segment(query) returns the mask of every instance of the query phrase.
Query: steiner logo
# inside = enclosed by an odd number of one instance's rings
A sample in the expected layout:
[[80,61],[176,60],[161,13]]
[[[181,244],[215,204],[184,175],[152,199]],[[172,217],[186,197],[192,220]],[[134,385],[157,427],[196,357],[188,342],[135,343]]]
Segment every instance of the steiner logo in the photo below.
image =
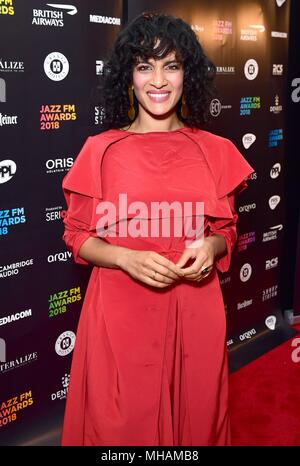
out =
[[6,159],[8,160],[4,160],[0,161],[0,184],[6,183],[7,182],[12,179],[12,178],[16,172],[16,167],[17,169],[16,163],[12,160]]
[[45,73],[51,80],[56,81],[60,81],[64,79],[68,75],[69,71],[69,63],[66,57],[62,53],[58,52],[53,52],[48,54],[44,61],[44,69]]

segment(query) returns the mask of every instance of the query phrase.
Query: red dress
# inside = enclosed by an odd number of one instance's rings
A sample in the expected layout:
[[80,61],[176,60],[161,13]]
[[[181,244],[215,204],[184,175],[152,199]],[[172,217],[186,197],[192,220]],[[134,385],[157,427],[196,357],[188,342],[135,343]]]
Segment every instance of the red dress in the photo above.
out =
[[[223,301],[217,270],[227,272],[236,238],[237,213],[234,208],[234,195],[247,187],[247,178],[254,171],[230,140],[199,129],[185,128],[169,132],[136,133],[113,129],[88,138],[80,153],[63,181],[63,188],[68,207],[63,238],[78,264],[88,264],[77,255],[81,245],[91,235],[97,238],[97,222],[101,216],[95,208],[100,201],[110,201],[118,205],[118,193],[127,193],[127,204],[142,200],[149,207],[151,201],[204,201],[204,236],[214,233],[225,235],[228,253],[215,261],[215,267],[209,276],[200,282],[181,280],[165,288],[155,288],[134,279],[123,270],[93,266],[80,317],[72,363],[62,437],[62,445],[170,445],[230,445],[230,430],[228,412],[228,373],[226,343],[226,321]],[[185,247],[185,235],[156,236],[146,235],[138,237],[119,235],[120,222],[137,215],[128,213],[124,217],[117,211],[116,235],[102,238],[109,243],[138,250],[153,250],[176,263]],[[150,213],[143,221],[146,227],[151,218],[162,219]]]

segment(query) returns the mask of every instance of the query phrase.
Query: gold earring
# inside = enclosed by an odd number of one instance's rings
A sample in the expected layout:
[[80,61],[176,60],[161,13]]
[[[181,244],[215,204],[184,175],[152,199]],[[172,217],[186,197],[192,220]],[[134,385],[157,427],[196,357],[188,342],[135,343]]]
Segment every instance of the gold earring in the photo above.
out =
[[181,113],[182,118],[186,119],[188,114],[188,110],[186,102],[186,97],[184,93],[182,96]]
[[133,92],[133,87],[129,86],[128,89],[129,102],[130,104],[128,111],[128,116],[131,121],[133,121],[135,117],[134,99]]

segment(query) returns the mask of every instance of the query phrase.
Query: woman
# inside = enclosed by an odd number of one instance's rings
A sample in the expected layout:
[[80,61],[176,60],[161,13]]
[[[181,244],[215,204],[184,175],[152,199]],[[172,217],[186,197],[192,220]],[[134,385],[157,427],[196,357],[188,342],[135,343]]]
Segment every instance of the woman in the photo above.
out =
[[[226,345],[226,326],[224,306],[217,270],[227,272],[236,238],[237,213],[234,208],[234,196],[247,186],[246,178],[254,171],[230,141],[200,128],[206,118],[211,97],[211,82],[216,69],[205,55],[192,29],[182,19],[158,13],[144,13],[132,21],[118,36],[110,58],[104,66],[102,98],[104,132],[87,139],[73,166],[62,182],[68,207],[63,238],[78,264],[94,264],[81,313],[72,364],[61,445],[230,445],[227,391],[228,375]],[[193,204],[189,215],[169,208],[174,201],[180,206],[187,202]],[[166,234],[161,233],[162,221],[174,222],[174,230]],[[165,202],[161,211],[152,210],[154,202]],[[204,207],[204,216],[199,214],[197,202]],[[203,219],[196,228],[188,222]],[[180,234],[175,228],[182,219]]]

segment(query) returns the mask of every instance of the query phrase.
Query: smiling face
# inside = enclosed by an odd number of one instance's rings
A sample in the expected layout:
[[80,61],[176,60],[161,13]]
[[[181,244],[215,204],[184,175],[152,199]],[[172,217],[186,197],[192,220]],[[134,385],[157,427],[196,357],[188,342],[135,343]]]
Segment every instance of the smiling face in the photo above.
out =
[[172,52],[163,59],[155,60],[151,58],[145,61],[140,60],[133,68],[133,86],[135,95],[141,107],[147,112],[157,116],[160,116],[170,112],[174,108],[181,97],[183,89],[183,84],[184,72],[182,63],[176,61],[175,52]]

